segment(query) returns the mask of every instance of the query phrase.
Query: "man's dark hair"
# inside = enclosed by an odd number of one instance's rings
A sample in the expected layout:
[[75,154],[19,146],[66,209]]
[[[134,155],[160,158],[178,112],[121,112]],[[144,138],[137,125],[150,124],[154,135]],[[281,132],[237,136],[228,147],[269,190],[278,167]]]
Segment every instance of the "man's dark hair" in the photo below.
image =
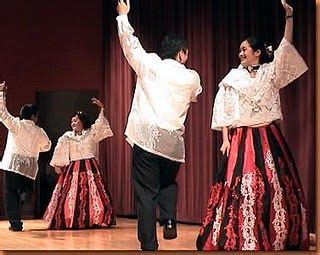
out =
[[83,126],[83,130],[84,128],[85,130],[90,128],[93,123],[90,118],[87,114],[81,111],[76,111],[72,116],[72,118],[76,116],[78,116],[78,117],[81,122]]
[[185,54],[188,49],[187,41],[180,36],[181,35],[176,35],[170,34],[165,37],[162,42],[161,45],[160,55],[162,59],[169,59],[167,58],[175,59],[175,58],[181,49],[182,50],[185,52]]
[[31,120],[32,116],[37,116],[38,112],[38,107],[36,105],[32,104],[27,104],[23,106],[20,110],[20,119],[22,119]]

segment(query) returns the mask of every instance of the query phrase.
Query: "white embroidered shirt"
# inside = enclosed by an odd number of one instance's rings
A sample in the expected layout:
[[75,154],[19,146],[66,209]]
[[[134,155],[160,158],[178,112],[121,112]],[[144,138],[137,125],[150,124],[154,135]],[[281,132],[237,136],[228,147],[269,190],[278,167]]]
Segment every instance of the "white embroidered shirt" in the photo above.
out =
[[38,164],[37,162],[40,152],[48,151],[51,147],[51,142],[43,129],[38,126],[31,120],[21,120],[17,117],[13,117],[8,111],[6,107],[6,100],[4,92],[0,92],[0,119],[9,131],[8,130],[7,142],[2,160],[0,164],[0,168],[7,171],[11,171],[25,176],[34,180],[36,177],[38,170]]
[[117,18],[119,39],[125,56],[137,75],[137,81],[131,110],[129,115],[125,133],[127,140],[131,145],[135,144],[147,151],[174,161],[184,162],[185,154],[184,140],[183,136],[185,129],[184,124],[189,106],[191,102],[195,102],[197,97],[201,92],[200,78],[197,72],[187,68],[176,60],[170,59],[161,59],[156,53],[147,53],[142,47],[137,37],[133,35],[134,31],[129,22],[127,15],[119,15]]

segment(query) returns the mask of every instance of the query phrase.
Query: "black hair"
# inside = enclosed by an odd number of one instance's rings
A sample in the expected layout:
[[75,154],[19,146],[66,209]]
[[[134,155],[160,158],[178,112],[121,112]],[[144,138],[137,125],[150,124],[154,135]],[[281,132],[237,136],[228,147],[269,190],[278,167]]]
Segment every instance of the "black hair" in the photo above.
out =
[[186,53],[188,49],[187,41],[179,35],[175,35],[171,34],[166,36],[165,37],[162,42],[161,45],[160,55],[162,59],[166,59],[170,58],[171,59],[175,59],[180,50],[181,50]]
[[31,120],[32,116],[37,116],[38,114],[38,107],[36,105],[32,104],[27,104],[23,106],[20,110],[20,119],[22,119]]
[[250,36],[244,41],[247,41],[250,46],[253,50],[254,51],[260,50],[261,51],[260,60],[260,64],[268,63],[272,61],[274,57],[274,53],[272,47],[272,45],[266,42],[264,42],[260,39],[254,36]]
[[78,117],[82,124],[84,129],[85,129],[85,130],[90,128],[93,123],[88,115],[82,111],[77,111],[70,117],[72,118],[76,116],[78,116]]

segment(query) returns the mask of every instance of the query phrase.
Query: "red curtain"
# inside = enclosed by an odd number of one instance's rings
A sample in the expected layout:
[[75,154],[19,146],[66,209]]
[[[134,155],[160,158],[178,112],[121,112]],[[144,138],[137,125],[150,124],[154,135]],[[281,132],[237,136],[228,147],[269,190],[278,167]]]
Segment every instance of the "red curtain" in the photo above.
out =
[[[184,35],[189,42],[190,54],[187,66],[197,70],[201,77],[203,92],[200,96],[198,102],[192,105],[186,123],[186,163],[181,167],[178,177],[179,187],[178,220],[185,222],[200,223],[202,218],[207,200],[209,188],[219,160],[220,133],[211,131],[210,126],[212,106],[218,83],[229,69],[238,65],[238,50],[240,42],[248,36],[254,34],[274,43],[275,48],[282,38],[284,26],[284,13],[280,1],[230,0],[213,1],[209,0],[131,0],[131,8],[129,19],[146,51],[158,51],[162,37],[169,33],[174,33]],[[311,213],[311,221],[314,226],[315,218],[315,105],[315,2],[311,1],[294,1],[294,44],[307,63],[310,69],[305,75],[283,90],[282,99],[284,120],[282,125],[284,133],[295,157]],[[116,27],[116,1],[104,1],[105,69],[105,96],[111,126],[115,134],[107,143],[106,154],[108,181],[114,200],[116,214],[121,215],[136,214],[131,179],[131,151],[123,135],[134,89],[136,76],[127,63],[119,46]]]

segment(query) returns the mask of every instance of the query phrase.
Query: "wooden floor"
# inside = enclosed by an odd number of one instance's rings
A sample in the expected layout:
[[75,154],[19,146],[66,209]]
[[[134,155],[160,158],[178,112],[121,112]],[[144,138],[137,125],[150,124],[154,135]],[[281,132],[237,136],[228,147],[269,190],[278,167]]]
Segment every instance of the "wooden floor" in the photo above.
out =
[[[41,220],[24,220],[24,232],[13,232],[8,230],[8,221],[0,221],[0,255],[13,254],[22,254],[17,252],[23,250],[25,254],[33,254],[38,251],[76,251],[78,255],[81,249],[81,254],[85,254],[89,251],[97,251],[101,250],[106,251],[136,251],[140,249],[140,246],[136,236],[136,228],[137,220],[133,219],[117,218],[117,226],[110,229],[102,229],[80,230],[75,231],[67,230],[62,231],[52,230],[47,230],[47,225],[45,221]],[[195,251],[195,242],[199,229],[199,225],[178,224],[178,238],[171,240],[164,240],[162,237],[162,227],[157,228],[159,243],[159,250],[174,251]],[[314,251],[315,245],[309,248]]]
[[[79,230],[74,231],[70,230],[56,231],[58,230],[46,230],[47,226],[46,222],[42,220],[24,220],[24,232],[13,232],[8,230],[8,221],[0,221],[0,250],[139,250],[140,246],[136,236],[136,228],[137,220],[133,219],[117,218],[117,226],[110,229],[101,229]],[[178,224],[178,238],[171,240],[164,240],[162,237],[162,227],[157,227],[159,246],[159,250],[195,250],[195,241],[200,227],[196,225]]]

